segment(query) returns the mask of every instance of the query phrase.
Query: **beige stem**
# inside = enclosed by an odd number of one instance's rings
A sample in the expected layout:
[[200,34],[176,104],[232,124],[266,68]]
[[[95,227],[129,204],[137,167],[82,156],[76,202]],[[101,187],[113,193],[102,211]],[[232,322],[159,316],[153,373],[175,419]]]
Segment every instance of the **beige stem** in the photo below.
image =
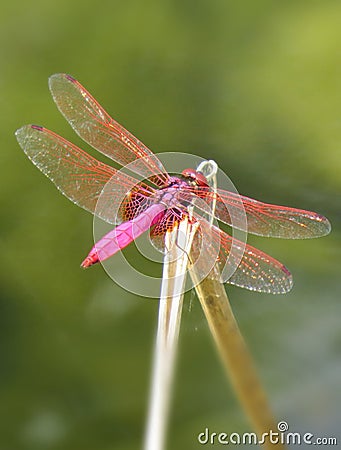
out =
[[[220,271],[216,264],[208,276],[199,283],[195,272],[191,271],[192,280],[196,285],[195,289],[200,301],[223,363],[241,404],[259,438],[271,430],[278,432],[277,426],[253,362],[232,311],[224,286],[220,281]],[[286,448],[281,444],[271,443],[267,437],[262,448],[279,450]]]
[[173,379],[179,335],[184,292],[187,272],[188,256],[197,227],[190,224],[187,218],[180,222],[178,228],[166,233],[165,240],[166,248],[169,249],[164,258],[163,274],[159,306],[158,324],[155,347],[153,372],[144,448],[146,450],[163,450],[165,445]]

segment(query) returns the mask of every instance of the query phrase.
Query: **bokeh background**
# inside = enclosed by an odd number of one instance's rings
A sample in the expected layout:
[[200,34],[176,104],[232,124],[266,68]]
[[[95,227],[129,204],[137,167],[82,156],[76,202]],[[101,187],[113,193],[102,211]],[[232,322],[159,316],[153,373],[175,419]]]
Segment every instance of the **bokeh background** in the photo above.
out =
[[[13,137],[15,129],[26,123],[44,124],[87,150],[57,110],[46,87],[49,74],[66,71],[81,81],[109,112],[154,151],[181,151],[215,159],[243,194],[265,201],[319,211],[330,219],[334,229],[329,237],[307,241],[284,241],[253,237],[250,242],[284,262],[294,274],[295,288],[286,296],[263,295],[228,286],[228,293],[241,328],[252,351],[277,418],[288,421],[291,431],[308,431],[318,435],[340,437],[341,371],[340,293],[341,93],[341,4],[338,0],[277,2],[265,0],[235,2],[215,0],[131,1],[12,1],[2,4],[0,21],[1,157],[1,216],[0,383],[0,448],[4,450],[99,450],[140,448],[143,439],[158,302],[137,297],[116,286],[99,266],[85,272],[78,267],[92,244],[92,216],[70,203],[28,160]],[[195,294],[188,293],[184,310],[168,449],[198,449],[197,435],[207,427],[214,431],[251,431],[224,374]]]

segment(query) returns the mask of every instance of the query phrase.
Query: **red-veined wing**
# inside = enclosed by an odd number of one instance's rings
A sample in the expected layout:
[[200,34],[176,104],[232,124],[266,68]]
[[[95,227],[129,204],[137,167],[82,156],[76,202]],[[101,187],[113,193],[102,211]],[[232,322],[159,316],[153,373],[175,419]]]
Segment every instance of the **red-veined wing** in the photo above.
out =
[[[215,217],[219,220],[229,225],[232,225],[238,228],[238,223],[243,223],[242,217],[244,213],[243,207],[247,218],[247,232],[261,236],[292,239],[312,238],[326,235],[330,232],[331,226],[327,218],[317,213],[304,210],[264,203],[247,197],[223,190],[217,189],[215,213]],[[205,187],[199,187],[192,190],[200,197],[209,201],[214,198],[215,194]],[[231,217],[235,218],[232,224]],[[198,205],[200,209],[200,202]]]
[[168,184],[169,177],[160,161],[146,146],[112,118],[80,83],[72,77],[66,74],[55,74],[49,78],[49,86],[54,100],[59,109],[79,136],[93,147],[119,164],[123,166],[135,161],[133,171],[145,178],[152,178],[152,180],[157,186],[162,187]]
[[[120,217],[116,217],[121,201],[128,192],[139,186],[138,193],[146,198],[153,194],[154,189],[125,174],[119,172],[115,169],[97,160],[76,146],[55,133],[45,128],[33,125],[27,125],[16,131],[17,140],[28,157],[46,176],[50,178],[60,191],[74,203],[91,212],[110,223],[121,222]],[[96,209],[96,205],[104,187],[113,176],[115,183],[111,182],[110,189],[104,192],[105,198],[101,197],[101,207]]]
[[[227,276],[227,282],[234,285],[251,290],[260,292],[276,294],[282,294],[291,290],[293,282],[291,274],[284,265],[263,252],[232,237],[218,228],[210,225],[208,221],[201,217],[198,213],[194,213],[195,219],[199,221],[200,226],[193,244],[199,246],[194,251],[195,259],[193,262],[195,270],[200,278],[207,276],[216,261],[217,261],[224,277]],[[164,237],[166,232],[172,229],[175,223],[182,220],[182,212],[169,209],[163,217],[151,231],[151,237],[154,244],[159,250],[164,250]]]
[[243,288],[255,291],[276,294],[282,294],[288,292],[292,287],[293,283],[291,274],[285,266],[275,259],[261,251],[251,246],[234,239],[229,235],[215,226],[211,226],[205,219],[199,219],[201,233],[205,233],[210,236],[211,244],[208,248],[203,249],[204,253],[212,251],[218,252],[218,262],[220,267],[223,272],[227,270],[237,268],[227,282]]

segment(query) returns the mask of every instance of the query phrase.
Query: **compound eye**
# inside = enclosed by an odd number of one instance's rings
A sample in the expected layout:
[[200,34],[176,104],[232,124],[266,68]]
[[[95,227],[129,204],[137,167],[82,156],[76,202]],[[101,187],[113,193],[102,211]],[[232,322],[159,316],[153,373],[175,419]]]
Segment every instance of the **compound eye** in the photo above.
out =
[[182,175],[193,180],[196,180],[196,174],[197,174],[195,170],[190,168],[186,169],[182,171]]
[[199,186],[204,187],[202,186],[208,187],[208,183],[206,178],[202,173],[198,172],[196,174],[196,181],[198,185]]

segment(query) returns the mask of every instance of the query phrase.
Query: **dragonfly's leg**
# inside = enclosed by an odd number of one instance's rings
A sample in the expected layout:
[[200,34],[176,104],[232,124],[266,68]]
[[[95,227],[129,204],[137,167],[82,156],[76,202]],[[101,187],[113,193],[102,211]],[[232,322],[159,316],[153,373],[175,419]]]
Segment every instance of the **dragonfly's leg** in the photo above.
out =
[[187,250],[179,243],[179,236],[177,232],[175,241],[170,244],[170,247],[168,247],[166,241],[165,244],[165,253],[167,253],[171,251],[171,249],[173,246],[174,245],[184,253],[185,253],[187,257],[191,264],[191,259],[189,254]]
[[176,239],[175,243],[176,247],[180,249],[183,253],[185,253],[188,259],[188,260],[192,266],[192,261],[190,255],[186,249],[181,246],[178,242],[178,239]]
[[181,251],[185,253],[189,262],[189,263],[191,267],[194,263],[195,262],[189,253],[190,249],[187,249],[183,247],[183,244],[182,246],[180,242],[179,244],[179,235],[178,233],[176,239],[175,244]]

